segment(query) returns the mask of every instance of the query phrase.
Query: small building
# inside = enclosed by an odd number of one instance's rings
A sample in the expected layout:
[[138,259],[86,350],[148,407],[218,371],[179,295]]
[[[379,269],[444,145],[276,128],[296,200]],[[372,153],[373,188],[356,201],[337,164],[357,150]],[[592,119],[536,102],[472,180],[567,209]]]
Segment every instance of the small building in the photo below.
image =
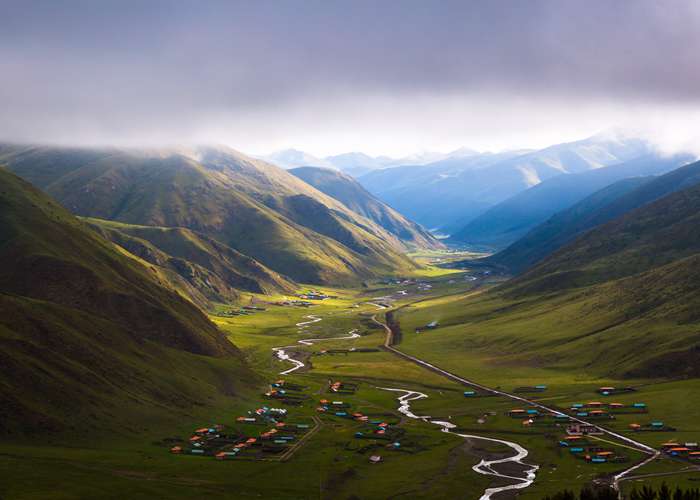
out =
[[370,464],[371,463],[379,463],[382,461],[382,457],[379,455],[373,455],[369,457]]
[[569,435],[575,436],[594,435],[600,435],[604,433],[597,427],[593,425],[577,423],[574,423],[566,428]]

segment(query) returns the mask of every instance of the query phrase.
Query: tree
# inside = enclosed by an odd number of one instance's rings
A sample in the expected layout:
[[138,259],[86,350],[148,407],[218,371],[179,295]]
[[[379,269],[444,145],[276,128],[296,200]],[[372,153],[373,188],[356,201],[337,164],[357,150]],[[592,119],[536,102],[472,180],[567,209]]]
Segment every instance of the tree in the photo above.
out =
[[672,500],[672,494],[670,489],[664,481],[661,486],[659,490],[658,497],[659,500]]
[[584,487],[581,491],[579,496],[580,500],[597,500],[597,495],[594,491],[587,487]]
[[640,496],[639,495],[640,500],[657,500],[657,494],[655,490],[654,490],[650,487],[646,485],[641,489]]

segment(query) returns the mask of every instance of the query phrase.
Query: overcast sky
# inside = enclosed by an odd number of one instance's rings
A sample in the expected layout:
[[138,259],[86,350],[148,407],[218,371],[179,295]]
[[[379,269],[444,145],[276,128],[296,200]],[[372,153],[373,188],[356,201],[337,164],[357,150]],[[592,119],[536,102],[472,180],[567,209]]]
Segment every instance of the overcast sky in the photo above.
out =
[[359,150],[374,154],[404,155],[422,150],[450,150],[464,145],[481,150],[539,146],[579,138],[616,125],[651,137],[668,148],[695,145],[700,139],[700,4],[694,0],[649,1],[410,1],[182,1],[0,1],[0,140],[93,144],[160,145],[187,143],[223,143],[253,154],[294,147],[319,155]]

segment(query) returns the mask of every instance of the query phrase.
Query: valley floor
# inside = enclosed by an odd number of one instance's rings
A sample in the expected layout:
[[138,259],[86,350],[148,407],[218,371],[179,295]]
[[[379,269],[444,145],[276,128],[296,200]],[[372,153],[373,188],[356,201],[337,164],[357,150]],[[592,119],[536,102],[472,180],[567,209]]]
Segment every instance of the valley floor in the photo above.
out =
[[[355,290],[322,288],[332,297],[307,308],[271,304],[285,298],[256,297],[254,304],[265,309],[228,317],[224,306],[212,318],[231,338],[265,380],[300,386],[301,406],[287,405],[288,421],[307,423],[317,428],[284,459],[263,460],[244,455],[223,462],[212,457],[169,453],[174,442],[186,443],[193,429],[221,424],[237,428],[236,419],[261,406],[280,407],[280,401],[264,396],[272,387],[262,384],[257,395],[208,403],[176,421],[155,421],[128,435],[86,435],[69,440],[21,441],[0,444],[0,499],[41,498],[346,498],[481,498],[488,489],[523,483],[528,470],[537,466],[535,480],[525,488],[493,494],[495,500],[511,498],[537,499],[565,488],[575,489],[595,480],[604,481],[648,456],[636,447],[606,435],[590,438],[602,448],[627,457],[629,462],[592,464],[577,458],[558,442],[565,436],[564,425],[545,419],[527,427],[507,414],[514,407],[529,408],[506,397],[490,395],[478,389],[473,397],[463,394],[471,388],[383,348],[386,340],[385,322],[402,333],[395,348],[464,378],[510,393],[522,386],[547,385],[545,392],[521,395],[551,408],[565,409],[576,403],[600,399],[597,387],[635,385],[637,392],[613,397],[621,403],[646,402],[649,414],[621,415],[600,425],[654,448],[669,440],[700,442],[700,410],[695,403],[700,383],[695,381],[615,380],[576,370],[542,368],[534,358],[529,364],[512,362],[484,349],[469,349],[468,338],[471,326],[450,326],[450,318],[461,313],[464,297],[477,294],[499,278],[483,274],[435,270],[418,282],[386,282]],[[662,456],[630,474],[621,486],[667,483],[696,487],[700,478],[696,465]],[[660,420],[677,430],[670,432],[630,432],[629,423]],[[338,381],[357,389],[335,394],[328,385]],[[520,463],[507,460],[516,453],[510,443],[528,451]],[[502,461],[485,474],[472,469],[480,463]],[[272,349],[281,347],[296,363],[284,359]],[[366,415],[368,423],[352,418],[353,413]],[[409,408],[396,399],[410,395]],[[386,434],[379,432],[378,422],[387,423]],[[381,456],[380,464],[369,461],[374,456]],[[344,403],[340,412],[332,402]],[[436,321],[434,330],[424,327]]]

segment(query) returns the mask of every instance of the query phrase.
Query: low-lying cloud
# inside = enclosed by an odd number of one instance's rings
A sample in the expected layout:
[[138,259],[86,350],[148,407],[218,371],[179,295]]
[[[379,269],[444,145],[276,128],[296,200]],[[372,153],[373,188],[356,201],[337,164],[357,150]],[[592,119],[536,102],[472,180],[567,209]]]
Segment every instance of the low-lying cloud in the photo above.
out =
[[654,135],[668,147],[697,144],[699,138],[691,126],[700,109],[700,29],[700,4],[692,1],[622,1],[616,2],[462,2],[335,2],[331,1],[277,2],[4,2],[0,28],[0,138],[4,140],[67,143],[166,144],[186,142],[223,142],[254,153],[292,145],[323,154],[353,149],[400,154],[417,149],[448,149],[462,144],[482,149],[544,145],[617,125]]

